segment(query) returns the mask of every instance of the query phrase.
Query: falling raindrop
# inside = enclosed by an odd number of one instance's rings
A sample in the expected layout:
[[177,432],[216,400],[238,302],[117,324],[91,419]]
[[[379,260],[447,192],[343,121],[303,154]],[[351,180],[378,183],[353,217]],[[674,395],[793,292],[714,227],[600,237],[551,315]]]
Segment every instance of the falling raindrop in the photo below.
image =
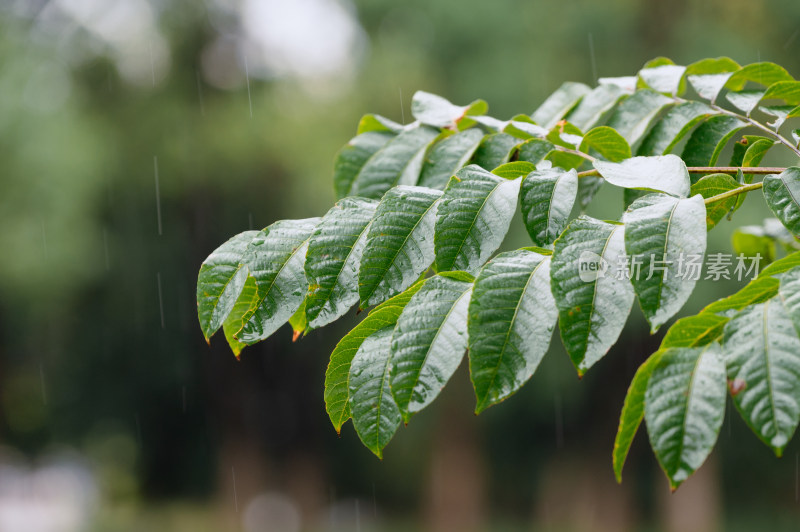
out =
[[252,230],[254,229],[254,225],[253,216],[252,212],[250,212],[248,217],[249,219],[249,229]]
[[45,382],[43,367],[41,363],[39,363],[39,369],[40,377],[42,392],[43,404],[47,406],[47,398]]
[[46,233],[44,220],[42,220],[41,223],[42,232],[43,246],[44,259],[47,260],[48,256],[48,251]]
[[199,104],[201,112],[201,116],[205,116],[204,103],[203,98],[202,87],[200,78],[200,74],[198,69],[196,69],[196,79],[198,94]]
[[400,100],[401,114],[401,123],[405,125],[404,108],[403,103],[402,88],[398,86]]
[[157,212],[157,217],[158,233],[160,237],[162,234],[162,223],[160,201],[160,190],[159,177],[157,156],[154,156],[154,165],[155,187],[156,200]]
[[253,116],[253,111],[251,93],[250,87],[249,72],[248,66],[247,59],[246,55],[244,55],[244,64],[245,68],[246,80],[248,95],[250,115],[251,119]]
[[160,272],[157,272],[157,283],[159,303],[160,316],[161,326],[162,329],[165,329],[165,319],[163,305],[163,301],[161,281]]
[[108,244],[108,238],[107,231],[104,227],[103,232],[104,253],[105,261],[105,265],[106,271],[110,271],[110,262]]
[[789,38],[784,45],[784,49],[788,49],[790,45],[794,42],[798,35],[800,35],[800,29],[796,29]]
[[593,34],[589,32],[588,37],[589,47],[590,59],[592,75],[592,83],[596,83],[598,78],[595,53],[594,47]]
[[135,415],[135,420],[137,432],[137,442],[139,446],[140,450],[143,447],[142,442],[142,433],[140,419],[138,411]]
[[235,508],[236,513],[238,513],[238,501],[236,485],[235,467],[234,469],[233,465],[231,469],[232,473],[233,489]]
[[556,439],[556,444],[558,449],[561,449],[563,446],[564,435],[563,434],[563,416],[561,399],[560,394],[556,393],[554,396],[554,411],[555,417]]
[[148,44],[149,49],[149,53],[151,65],[152,84],[155,89],[155,70],[153,56],[152,47],[152,43]]

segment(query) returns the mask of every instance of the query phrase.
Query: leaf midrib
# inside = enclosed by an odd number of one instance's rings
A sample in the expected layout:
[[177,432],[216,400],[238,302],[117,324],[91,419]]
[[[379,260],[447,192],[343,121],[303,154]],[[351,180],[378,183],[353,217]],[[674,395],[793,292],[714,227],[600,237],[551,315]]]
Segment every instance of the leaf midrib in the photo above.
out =
[[433,207],[436,206],[441,199],[441,196],[437,196],[434,200],[419,217],[410,230],[404,238],[400,246],[398,246],[394,253],[386,268],[376,267],[372,267],[372,269],[377,269],[382,271],[379,282],[375,283],[373,288],[369,293],[362,301],[364,304],[368,306],[370,300],[379,286],[385,279],[386,274],[395,262],[397,257],[401,251],[407,255],[407,253],[404,249],[408,240],[415,231],[421,222],[428,214]]
[[520,298],[514,308],[514,312],[507,329],[504,341],[499,353],[498,361],[492,373],[491,380],[486,388],[486,392],[481,400],[479,406],[483,407],[487,400],[494,385],[499,368],[502,362],[509,339],[521,305],[529,286],[535,275],[538,270],[545,261],[550,260],[546,257],[537,263],[528,278],[521,292]]

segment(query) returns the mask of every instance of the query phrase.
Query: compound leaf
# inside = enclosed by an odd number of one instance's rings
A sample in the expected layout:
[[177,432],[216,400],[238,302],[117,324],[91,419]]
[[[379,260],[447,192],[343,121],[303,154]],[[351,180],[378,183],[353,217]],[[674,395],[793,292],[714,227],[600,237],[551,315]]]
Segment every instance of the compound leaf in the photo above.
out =
[[309,291],[306,301],[305,314],[309,327],[314,328],[323,326],[339,318],[354,304],[358,301],[358,273],[369,225],[378,205],[378,201],[355,197],[348,197],[339,201],[324,217],[311,236],[305,263],[305,271],[309,286]]
[[622,470],[634,438],[644,416],[645,400],[645,394],[649,380],[662,355],[663,351],[659,350],[648,358],[637,370],[628,389],[624,402],[616,435],[612,455],[612,462],[616,480],[620,484]]
[[356,136],[340,149],[336,156],[334,164],[334,186],[337,199],[350,195],[355,181],[365,164],[395,136],[393,132],[383,131],[367,131]]
[[435,141],[440,134],[439,130],[425,125],[419,125],[405,129],[390,140],[367,160],[353,180],[347,195],[355,195],[373,199],[380,199],[385,192],[396,185],[415,185],[418,180],[426,151],[431,143]]
[[576,170],[565,171],[559,168],[553,168],[545,170],[538,170],[530,173],[523,179],[520,190],[520,203],[524,223],[534,245],[546,247],[552,244],[565,228],[576,198],[578,187],[578,178]]
[[748,425],[764,443],[771,447],[779,457],[793,434],[800,419],[800,341],[791,319],[779,296],[762,303],[748,306],[732,318],[725,328],[723,345],[726,366],[734,403]]
[[635,201],[622,217],[625,225],[625,248],[630,260],[631,280],[643,311],[650,324],[653,333],[682,307],[693,290],[697,277],[689,274],[688,266],[690,262],[702,262],[706,247],[706,211],[702,196],[698,195],[683,199],[657,194],[651,194]]
[[320,218],[310,218],[301,220],[287,220],[275,222],[257,234],[250,243],[242,261],[249,269],[250,273],[255,279],[258,291],[258,307],[242,316],[243,328],[234,334],[237,340],[247,345],[251,345],[268,337],[295,314],[305,300],[308,286],[304,270],[304,263],[309,239]]
[[690,177],[686,166],[680,157],[671,154],[658,156],[638,156],[616,163],[597,160],[592,163],[605,180],[614,185],[626,188],[661,191],[677,196],[686,197],[690,189]]
[[399,317],[391,342],[391,363],[390,380],[392,393],[403,419],[407,424],[412,415],[420,411],[434,400],[460,364],[467,346],[467,310],[472,290],[472,277],[462,272],[448,272],[427,279],[419,291],[412,298]]
[[785,227],[795,236],[800,236],[800,167],[790,167],[778,175],[767,175],[763,180],[763,193],[768,206]]
[[501,244],[507,232],[516,207],[517,197],[520,185],[520,179],[509,180],[498,176],[475,165],[470,165],[460,170],[451,181],[443,194],[437,214],[434,239],[437,271],[460,270],[475,273]]
[[470,303],[468,328],[470,373],[476,396],[476,414],[512,395],[532,376],[548,348],[557,317],[557,310],[550,289],[550,257],[531,251],[522,249],[498,255],[484,266],[477,278]]
[[391,393],[389,382],[389,372],[391,360],[391,349],[392,327],[385,327],[367,337],[358,349],[350,364],[349,385],[350,407],[356,432],[364,445],[381,459],[385,447],[394,435],[401,421],[400,413]]
[[233,308],[236,301],[248,276],[248,270],[241,262],[243,256],[250,243],[260,231],[246,231],[233,237],[213,251],[205,260],[201,266],[198,276],[196,296],[197,294],[198,316],[202,331],[207,342],[223,323]]
[[373,334],[382,329],[387,328],[391,331],[395,325],[400,314],[411,298],[422,286],[421,280],[403,292],[386,301],[371,311],[363,320],[338,342],[331,356],[326,372],[324,390],[324,398],[327,412],[334,426],[335,430],[339,433],[343,424],[351,417],[349,385],[350,369],[353,358],[365,340]]
[[715,444],[724,418],[726,392],[725,369],[719,344],[713,343],[703,347],[693,348],[667,348],[662,354],[648,381],[645,396],[645,418],[651,445],[661,466],[668,478],[673,491],[702,465]]
[[551,267],[551,290],[559,312],[559,327],[563,343],[580,376],[604,355],[616,341],[623,328],[632,305],[634,294],[629,279],[619,270],[624,269],[624,226],[603,222],[584,215],[571,222],[555,243]]
[[442,195],[441,191],[423,187],[398,186],[386,193],[378,206],[369,230],[358,274],[358,292],[362,309],[382,302],[409,287],[429,268],[434,259],[433,231],[439,199]]
[[556,91],[551,94],[531,116],[536,123],[546,128],[551,128],[567,114],[572,108],[576,106],[583,96],[590,92],[590,88],[584,84],[573,82],[565,82]]
[[454,174],[469,161],[485,136],[479,128],[471,128],[447,137],[433,146],[426,156],[419,181],[419,185],[432,188],[443,189]]

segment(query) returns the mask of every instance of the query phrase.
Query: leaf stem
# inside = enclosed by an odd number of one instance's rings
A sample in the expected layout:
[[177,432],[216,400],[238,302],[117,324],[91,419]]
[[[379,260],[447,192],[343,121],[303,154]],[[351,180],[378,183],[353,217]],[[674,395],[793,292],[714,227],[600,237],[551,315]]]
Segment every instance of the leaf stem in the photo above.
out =
[[[736,174],[741,169],[743,173],[750,174],[779,174],[787,169],[783,167],[743,167],[731,166],[721,167],[687,167],[688,172],[692,174],[706,174],[717,173]],[[596,176],[600,175],[596,169],[593,169],[577,173],[579,178],[583,177]]]
[[746,122],[750,125],[759,129],[767,133],[778,141],[786,146],[798,156],[800,156],[800,149],[787,139],[779,134],[777,130],[773,130],[748,116],[742,115],[739,114],[721,107],[715,103],[710,103],[711,108],[721,113],[741,120]]
[[704,202],[706,205],[738,195],[744,193],[761,188],[762,188],[763,184],[762,182],[759,182],[748,185],[742,186],[737,188],[705,199]]
[[598,160],[598,159],[586,153],[582,152],[578,150],[572,149],[557,145],[554,145],[556,150],[578,156],[584,159],[593,163]]

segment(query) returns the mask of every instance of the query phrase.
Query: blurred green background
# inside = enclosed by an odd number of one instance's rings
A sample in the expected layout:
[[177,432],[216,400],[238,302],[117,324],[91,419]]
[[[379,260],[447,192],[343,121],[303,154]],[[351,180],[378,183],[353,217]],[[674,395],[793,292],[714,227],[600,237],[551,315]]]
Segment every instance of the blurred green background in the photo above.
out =
[[[197,269],[207,254],[233,234],[281,219],[322,215],[333,203],[332,162],[335,151],[353,135],[360,116],[370,111],[407,123],[412,92],[421,88],[462,104],[483,97],[497,118],[531,112],[564,80],[592,83],[600,76],[633,75],[647,59],[664,54],[680,64],[724,54],[744,64],[761,60],[776,61],[800,78],[800,3],[794,0],[561,1],[350,0],[0,0],[0,511],[1,531],[396,530],[797,530],[799,439],[777,460],[734,414],[725,421],[717,448],[702,470],[671,497],[642,432],[635,441],[621,487],[614,484],[610,456],[619,410],[633,371],[657,345],[636,309],[619,344],[579,383],[558,340],[524,391],[475,419],[466,368],[462,367],[434,405],[398,433],[381,462],[360,445],[349,424],[338,439],[325,414],[322,389],[327,358],[335,342],[357,321],[353,315],[292,345],[289,327],[234,360],[220,334],[206,347],[197,324],[194,296]],[[702,283],[683,314],[735,289],[736,283]],[[759,223],[769,213],[759,196],[752,197],[734,223]],[[732,224],[726,222],[710,234],[709,251],[728,251]],[[622,195],[609,187],[594,201],[613,216],[622,211]],[[518,223],[508,246],[526,242]],[[776,153],[766,165],[793,164]]]

